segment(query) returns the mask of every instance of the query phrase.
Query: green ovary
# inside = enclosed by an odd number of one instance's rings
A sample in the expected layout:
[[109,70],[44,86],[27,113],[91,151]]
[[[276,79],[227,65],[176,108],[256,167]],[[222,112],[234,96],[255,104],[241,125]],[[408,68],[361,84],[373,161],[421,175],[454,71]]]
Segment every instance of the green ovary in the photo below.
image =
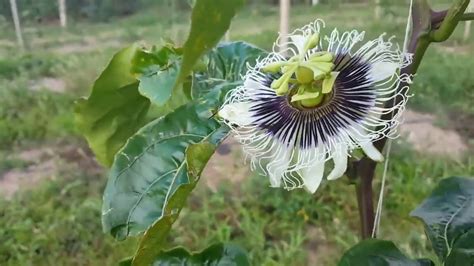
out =
[[314,74],[312,70],[306,67],[303,67],[299,66],[296,72],[296,78],[298,82],[298,83],[305,84],[310,83],[314,81]]
[[322,102],[324,98],[324,94],[320,94],[320,95],[314,98],[307,99],[305,100],[301,100],[300,102],[303,107],[310,108],[318,106]]

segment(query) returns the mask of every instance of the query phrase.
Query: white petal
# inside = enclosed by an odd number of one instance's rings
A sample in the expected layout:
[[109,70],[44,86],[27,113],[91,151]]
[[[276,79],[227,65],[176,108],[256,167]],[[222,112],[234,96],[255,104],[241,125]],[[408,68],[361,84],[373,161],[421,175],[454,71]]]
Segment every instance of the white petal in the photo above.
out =
[[383,156],[373,144],[372,142],[368,141],[369,142],[360,143],[360,145],[364,152],[368,157],[374,161],[380,162],[384,160],[384,158]]
[[283,173],[286,169],[285,169],[281,171],[269,171],[269,176],[270,186],[274,188],[277,188],[281,186],[282,175]]
[[271,187],[281,187],[281,182],[283,175],[287,170],[291,160],[293,149],[292,147],[289,147],[284,144],[280,143],[279,141],[275,140],[276,141],[274,150],[272,152],[272,158],[270,158],[270,162],[267,166],[267,173],[268,171]]
[[307,40],[307,38],[302,35],[291,35],[290,38],[291,40],[298,50],[299,54],[300,53],[304,52],[305,45]]
[[346,171],[347,167],[348,156],[347,153],[347,146],[344,145],[344,147],[340,147],[340,149],[336,150],[332,155],[334,163],[334,168],[328,176],[327,179],[330,180],[334,180],[339,178],[343,176]]
[[233,103],[224,105],[219,111],[218,114],[219,116],[228,121],[239,126],[246,126],[252,124],[253,120],[250,110],[251,105],[252,104],[243,102],[244,103]]
[[372,66],[371,71],[369,75],[374,83],[375,82],[383,81],[393,76],[396,72],[399,67],[399,64],[394,62],[389,62],[379,61],[381,62],[376,62],[372,64]]
[[[313,193],[316,191],[320,184],[322,180],[324,172],[325,159],[323,158],[318,158],[320,159],[316,160],[314,164],[308,167],[304,168],[299,171],[302,179],[303,179],[305,188],[310,192]],[[317,148],[316,153],[320,154],[323,152],[321,148]]]

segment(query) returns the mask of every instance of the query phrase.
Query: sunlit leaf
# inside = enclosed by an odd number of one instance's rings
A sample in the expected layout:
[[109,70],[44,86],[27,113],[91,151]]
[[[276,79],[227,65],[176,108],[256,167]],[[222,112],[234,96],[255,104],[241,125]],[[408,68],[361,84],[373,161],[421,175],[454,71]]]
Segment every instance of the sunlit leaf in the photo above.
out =
[[215,46],[229,28],[231,20],[235,15],[238,9],[244,4],[244,0],[228,0],[224,1],[206,0],[197,0],[192,12],[190,33],[183,47],[183,59],[180,72],[177,81],[176,86],[184,80],[189,74],[200,57]]
[[432,244],[433,248],[441,261],[445,261],[446,258],[453,249],[457,240],[467,232],[474,228],[474,179],[457,177],[451,177],[441,181],[431,195],[419,206],[410,214],[420,219],[425,223],[426,232]]
[[407,257],[395,246],[393,242],[389,241],[374,239],[368,239],[362,241],[347,251],[343,256],[338,264],[340,266],[382,266],[380,265],[389,266],[430,266],[435,264],[428,259],[414,260]]
[[137,46],[131,46],[120,51],[114,56],[109,64],[94,84],[90,96],[86,99],[81,99],[77,102],[75,112],[76,123],[80,131],[87,139],[99,162],[107,166],[112,164],[115,153],[123,146],[127,139],[131,136],[142,126],[146,123],[145,118],[147,112],[150,105],[149,100],[138,93],[138,82],[132,73],[132,60],[139,49]]
[[157,266],[179,265],[184,266],[212,265],[215,266],[246,266],[250,265],[246,252],[237,246],[229,244],[215,244],[198,253],[191,253],[183,248],[177,248],[163,252],[156,257],[152,265]]

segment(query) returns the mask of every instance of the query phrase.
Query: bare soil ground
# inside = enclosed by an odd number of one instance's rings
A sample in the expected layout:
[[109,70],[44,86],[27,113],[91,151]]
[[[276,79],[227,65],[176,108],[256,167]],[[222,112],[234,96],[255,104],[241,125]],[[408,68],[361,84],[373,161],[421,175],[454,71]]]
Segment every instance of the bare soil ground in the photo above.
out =
[[30,85],[30,89],[36,91],[43,90],[47,90],[53,92],[60,93],[64,93],[66,90],[66,83],[64,80],[57,78],[48,77],[44,77],[38,80],[32,80]]
[[94,160],[91,153],[85,148],[72,144],[60,145],[56,145],[25,150],[18,153],[14,158],[25,162],[26,167],[20,167],[11,169],[3,173],[0,172],[0,197],[11,198],[15,192],[21,189],[29,189],[35,187],[40,181],[48,179],[55,179],[61,171],[79,169],[86,170],[86,174],[95,175],[101,173],[102,169]]
[[400,128],[400,132],[412,146],[417,151],[435,155],[448,156],[457,159],[461,158],[468,149],[467,145],[460,134],[454,130],[441,128],[435,125],[436,117],[430,114],[425,114],[409,110],[404,113],[404,122]]

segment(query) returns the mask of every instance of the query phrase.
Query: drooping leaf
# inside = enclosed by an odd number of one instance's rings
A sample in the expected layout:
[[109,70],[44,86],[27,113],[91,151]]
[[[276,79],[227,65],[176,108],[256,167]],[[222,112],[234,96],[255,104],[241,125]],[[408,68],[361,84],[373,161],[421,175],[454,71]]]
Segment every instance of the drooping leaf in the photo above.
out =
[[374,239],[368,239],[360,242],[345,253],[338,264],[340,266],[417,266],[434,266],[434,263],[426,259],[414,260],[407,257],[397,248],[393,242],[389,241]]
[[139,49],[136,45],[124,49],[115,54],[111,61],[94,84],[90,96],[86,99],[81,99],[76,103],[75,114],[76,123],[79,130],[84,135],[99,161],[106,166],[112,165],[114,155],[137,130],[146,123],[145,118],[147,112],[150,105],[149,100],[138,93],[138,83],[131,70],[132,66],[132,60]]
[[156,257],[152,265],[157,266],[168,266],[172,265],[191,266],[211,265],[216,266],[249,266],[250,264],[246,252],[239,247],[231,244],[223,244],[219,243],[208,247],[202,251],[197,253],[191,253],[183,248],[176,248],[163,252]]
[[192,12],[190,33],[183,47],[183,59],[179,75],[175,87],[185,79],[189,74],[200,57],[205,53],[215,46],[229,28],[231,20],[235,15],[238,9],[243,6],[245,0],[229,0],[225,1],[205,0],[197,0],[195,4]]
[[453,249],[456,240],[474,228],[474,179],[470,178],[451,177],[441,181],[437,187],[427,199],[410,214],[420,219],[424,222],[426,232],[432,244],[433,248],[441,261],[445,261],[446,258]]
[[[104,230],[119,239],[123,239],[128,236],[140,234],[166,215],[177,215],[189,192],[194,186],[197,179],[190,171],[190,159],[186,159],[186,151],[192,144],[205,143],[218,144],[226,134],[227,128],[223,127],[212,117],[211,108],[216,104],[215,100],[209,99],[204,102],[194,102],[181,107],[167,115],[150,123],[134,135],[117,155],[111,169],[106,189],[104,195],[103,216],[102,217]],[[205,164],[209,158],[203,153],[195,156]]]
[[474,265],[474,228],[463,234],[457,239],[456,239],[450,252],[445,262],[445,266],[470,266]]

